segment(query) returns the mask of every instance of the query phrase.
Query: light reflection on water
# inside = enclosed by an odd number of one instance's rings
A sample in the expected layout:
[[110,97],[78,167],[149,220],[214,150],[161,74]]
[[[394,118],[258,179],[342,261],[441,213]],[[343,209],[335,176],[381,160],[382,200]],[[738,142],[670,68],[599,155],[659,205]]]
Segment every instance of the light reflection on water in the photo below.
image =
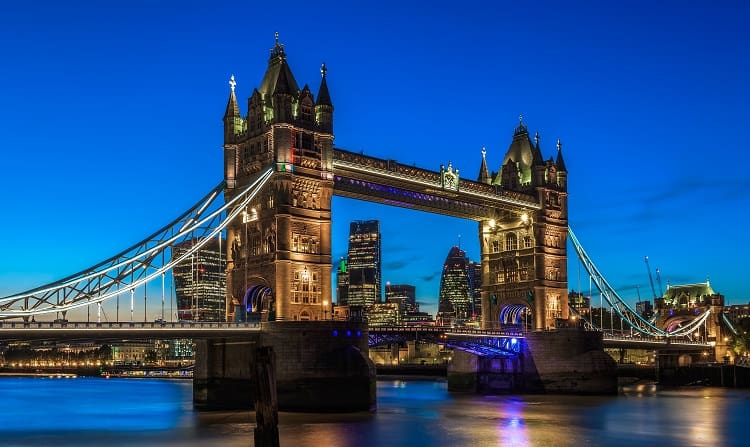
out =
[[[715,388],[687,388],[660,390],[653,385],[635,385],[625,388],[620,396],[482,396],[447,393],[445,381],[415,380],[380,380],[378,384],[378,411],[374,413],[339,414],[280,414],[280,438],[282,446],[346,447],[395,446],[660,446],[748,446],[750,411],[750,392]],[[0,377],[0,445],[25,446],[99,446],[252,446],[253,418],[251,412],[226,412],[196,413],[191,408],[191,382],[150,379],[53,379]]]

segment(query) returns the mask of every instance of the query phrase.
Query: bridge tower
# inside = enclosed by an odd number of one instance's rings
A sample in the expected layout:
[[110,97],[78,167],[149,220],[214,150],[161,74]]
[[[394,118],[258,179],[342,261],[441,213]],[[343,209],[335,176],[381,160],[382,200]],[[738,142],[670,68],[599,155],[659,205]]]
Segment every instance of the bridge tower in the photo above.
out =
[[555,327],[557,319],[568,319],[567,294],[567,171],[562,154],[562,146],[558,139],[556,159],[543,160],[537,132],[532,143],[527,127],[520,118],[511,143],[498,172],[489,173],[484,150],[478,181],[494,185],[508,195],[535,202],[538,206],[533,208],[520,206],[516,209],[498,209],[495,218],[479,221],[479,232],[483,271],[482,304],[482,322],[484,328],[493,328],[505,324],[527,324],[537,330]]
[[275,172],[269,184],[227,229],[227,317],[229,321],[246,319],[277,320],[322,320],[331,301],[331,197],[333,193],[332,159],[333,143],[333,107],[327,85],[325,63],[321,68],[321,80],[316,99],[307,84],[300,90],[287,61],[284,47],[276,34],[275,45],[271,50],[267,68],[259,87],[254,89],[248,101],[247,115],[241,116],[235,93],[234,76],[230,81],[231,90],[224,118],[224,172],[227,185],[225,200],[229,201],[263,171],[272,166]]

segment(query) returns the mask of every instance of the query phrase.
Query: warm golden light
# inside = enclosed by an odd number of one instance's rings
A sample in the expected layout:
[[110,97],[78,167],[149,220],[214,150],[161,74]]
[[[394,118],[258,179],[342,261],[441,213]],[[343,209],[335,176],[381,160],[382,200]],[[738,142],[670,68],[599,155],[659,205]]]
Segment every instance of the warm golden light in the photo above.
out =
[[521,216],[521,220],[524,224],[528,223],[529,217],[527,213],[523,213]]

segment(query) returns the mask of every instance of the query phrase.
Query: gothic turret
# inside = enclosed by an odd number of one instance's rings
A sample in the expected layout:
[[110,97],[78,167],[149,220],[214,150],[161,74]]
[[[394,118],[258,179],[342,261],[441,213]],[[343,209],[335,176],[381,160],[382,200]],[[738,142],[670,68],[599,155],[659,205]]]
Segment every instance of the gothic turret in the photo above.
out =
[[223,119],[224,125],[224,138],[225,142],[233,142],[236,134],[241,132],[242,128],[242,121],[235,93],[236,82],[233,74],[229,80],[230,90],[230,95]]
[[308,85],[306,83],[305,85],[300,93],[299,102],[299,109],[297,117],[301,125],[308,127],[314,125],[314,116],[313,112],[314,106],[314,100],[313,95]]
[[295,79],[287,62],[283,44],[279,43],[278,33],[275,33],[275,46],[271,50],[268,66],[263,78],[259,91],[262,97],[264,104],[266,120],[276,122],[291,122],[298,101],[299,89]]
[[515,128],[513,139],[505,156],[502,163],[499,175],[493,181],[494,184],[500,184],[505,188],[516,190],[525,188],[532,183],[532,166],[535,160],[534,147],[529,137],[527,126],[523,122],[523,117],[519,115],[519,125]]
[[324,62],[320,69],[322,78],[315,105],[316,121],[321,130],[325,132],[332,133],[333,131],[333,107],[326,81],[327,69]]
[[486,150],[483,146],[482,151],[482,160],[478,177],[478,182],[490,184],[491,183],[491,179],[486,160]]

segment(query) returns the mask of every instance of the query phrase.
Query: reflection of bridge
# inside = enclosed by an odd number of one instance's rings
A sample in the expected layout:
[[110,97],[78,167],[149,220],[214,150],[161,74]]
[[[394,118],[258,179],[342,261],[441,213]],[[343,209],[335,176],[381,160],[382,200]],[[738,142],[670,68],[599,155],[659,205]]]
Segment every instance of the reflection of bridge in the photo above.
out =
[[[260,85],[247,100],[247,115],[241,115],[233,77],[224,119],[224,146],[223,181],[190,209],[142,241],[100,263],[54,283],[0,299],[0,318],[32,320],[36,317],[96,306],[97,321],[101,321],[102,303],[117,302],[114,326],[80,327],[0,327],[0,337],[9,338],[19,331],[65,335],[76,331],[105,334],[121,332],[123,336],[193,334],[206,340],[198,352],[210,365],[225,364],[233,355],[240,363],[246,354],[220,341],[239,331],[253,332],[252,326],[195,327],[135,325],[137,292],[142,291],[144,321],[147,314],[146,287],[151,283],[161,287],[161,319],[165,319],[165,284],[172,269],[198,252],[212,239],[218,239],[222,258],[226,260],[226,321],[243,322],[248,313],[265,323],[276,320],[264,336],[275,346],[300,348],[282,359],[298,362],[298,368],[285,373],[292,391],[301,379],[313,377],[323,383],[334,376],[346,376],[345,382],[357,387],[368,373],[358,360],[367,347],[321,325],[332,302],[331,267],[331,197],[337,195],[477,221],[482,270],[482,326],[486,332],[446,331],[446,343],[481,356],[494,353],[515,354],[521,339],[496,331],[528,314],[539,346],[557,343],[551,330],[568,321],[567,241],[570,237],[592,280],[617,315],[644,335],[685,335],[707,321],[707,317],[668,332],[643,319],[622,300],[598,271],[568,227],[567,204],[567,170],[558,139],[555,158],[544,159],[538,133],[532,139],[523,120],[519,122],[497,172],[490,171],[484,150],[476,182],[462,177],[450,162],[434,171],[333,148],[333,104],[328,90],[325,65],[316,98],[307,85],[300,89],[287,62],[284,48],[277,39]],[[225,367],[206,376],[207,400],[219,401],[209,390],[233,391],[215,384],[230,376]],[[554,356],[577,356],[577,348],[542,351],[552,365]],[[126,302],[124,313],[131,323],[120,323],[120,299]],[[194,241],[179,253],[172,248],[187,241]],[[568,370],[581,372],[577,363],[569,363]],[[330,376],[314,376],[327,367]],[[246,368],[237,366],[237,375],[247,374]],[[314,392],[327,398],[322,386]],[[289,331],[283,337],[275,327]],[[575,339],[589,346],[584,336]],[[308,333],[317,334],[312,344]],[[335,346],[336,354],[325,351]],[[336,369],[346,365],[344,374]]]

